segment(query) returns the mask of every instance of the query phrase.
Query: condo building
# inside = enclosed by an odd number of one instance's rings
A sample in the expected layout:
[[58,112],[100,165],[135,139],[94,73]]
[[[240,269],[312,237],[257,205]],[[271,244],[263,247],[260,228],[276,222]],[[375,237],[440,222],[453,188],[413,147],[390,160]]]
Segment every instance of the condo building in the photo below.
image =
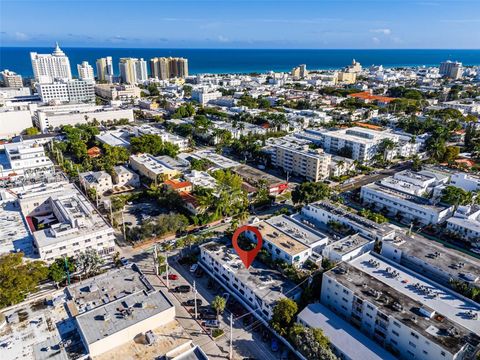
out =
[[401,358],[427,360],[450,359],[465,359],[474,354],[480,340],[479,305],[465,298],[458,296],[453,292],[393,262],[387,261],[371,253],[366,253],[349,262],[345,262],[323,274],[321,297],[322,304],[339,316],[352,324],[395,355]]
[[39,54],[35,52],[30,53],[31,60],[34,77],[36,82],[43,83],[50,83],[56,80],[71,80],[72,77],[69,59],[61,49],[57,43],[55,48],[52,54]]
[[329,168],[331,160],[331,155],[324,153],[322,149],[309,149],[308,147],[300,148],[293,148],[288,146],[274,145],[275,151],[275,160],[274,165],[281,168],[287,173],[304,177],[309,181],[317,182],[326,178],[329,176]]
[[368,162],[377,154],[380,143],[385,139],[393,140],[396,144],[399,141],[398,136],[390,133],[377,131],[358,127],[353,127],[351,128],[338,130],[324,133],[323,149],[328,153],[338,154],[343,149],[349,149],[351,152],[351,158],[363,162]]
[[455,234],[463,240],[469,242],[472,247],[479,248],[480,246],[480,207],[476,206],[459,206],[452,217],[449,218],[446,223],[447,225],[447,230]]
[[114,73],[113,68],[113,64],[112,57],[108,56],[108,57],[97,59],[96,62],[97,78],[100,82],[101,81],[113,82]]
[[71,256],[76,257],[80,253],[88,249],[95,249],[101,256],[108,257],[114,250],[114,231],[86,198],[70,183],[64,181],[45,185],[19,195],[19,205],[33,235],[34,246],[41,260],[51,262],[60,257]]
[[141,84],[148,80],[147,67],[146,61],[142,58],[121,58],[119,65],[120,74],[122,82],[129,84]]
[[0,76],[2,83],[4,87],[17,88],[23,88],[23,84],[22,77],[16,73],[7,69],[4,70],[0,72]]
[[77,64],[78,77],[80,80],[93,81],[95,80],[93,68],[87,61],[83,61],[81,64]]
[[158,79],[162,80],[166,80],[172,78],[184,78],[188,77],[188,59],[184,58],[176,57],[158,57],[150,59],[150,72],[152,77]]
[[463,66],[461,62],[453,61],[453,62],[449,60],[447,61],[440,63],[439,74],[452,79],[458,79],[462,77],[463,73]]

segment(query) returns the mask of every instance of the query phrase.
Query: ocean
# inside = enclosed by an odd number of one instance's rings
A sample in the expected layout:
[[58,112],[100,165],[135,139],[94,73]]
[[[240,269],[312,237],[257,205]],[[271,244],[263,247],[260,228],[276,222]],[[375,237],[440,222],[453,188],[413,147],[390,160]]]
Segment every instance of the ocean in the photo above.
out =
[[[189,74],[208,73],[244,73],[276,71],[290,71],[295,65],[306,64],[308,69],[331,69],[343,67],[351,63],[352,59],[356,59],[364,66],[381,65],[385,67],[428,66],[434,66],[445,60],[460,61],[465,65],[480,65],[480,50],[365,50],[303,49],[299,50],[283,49],[183,49],[99,48],[75,48],[61,47],[70,60],[73,75],[77,76],[76,65],[86,60],[95,68],[96,59],[107,56],[113,56],[114,70],[118,73],[118,62],[120,57],[132,57],[143,58],[148,61],[151,57],[184,57],[189,59]],[[40,53],[51,53],[53,48],[43,48],[0,47],[0,69],[8,69],[16,72],[25,77],[32,77],[32,71],[29,53],[33,51]]]

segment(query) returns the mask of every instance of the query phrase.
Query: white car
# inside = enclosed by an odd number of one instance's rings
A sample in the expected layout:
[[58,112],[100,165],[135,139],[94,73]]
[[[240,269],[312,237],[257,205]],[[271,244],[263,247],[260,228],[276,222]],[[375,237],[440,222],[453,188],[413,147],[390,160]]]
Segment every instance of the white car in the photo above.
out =
[[195,273],[198,268],[198,264],[193,264],[190,268],[190,272],[193,273]]

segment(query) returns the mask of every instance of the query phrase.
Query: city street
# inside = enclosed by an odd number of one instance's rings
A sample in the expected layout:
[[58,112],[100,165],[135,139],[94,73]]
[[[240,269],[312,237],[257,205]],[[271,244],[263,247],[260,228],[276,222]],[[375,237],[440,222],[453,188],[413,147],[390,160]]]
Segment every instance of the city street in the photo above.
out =
[[[176,309],[177,319],[184,328],[192,337],[194,343],[200,346],[211,359],[227,359],[229,354],[230,326],[230,312],[227,308],[220,318],[220,327],[225,333],[221,338],[214,340],[208,335],[206,330],[201,325],[202,321],[194,321],[194,306],[185,306],[185,302],[194,299],[193,286],[195,281],[197,292],[197,298],[202,301],[201,307],[207,308],[216,295],[223,295],[224,291],[217,283],[214,289],[208,289],[208,276],[204,274],[201,278],[195,277],[189,270],[189,266],[179,264],[176,259],[179,253],[175,252],[169,257],[170,273],[178,276],[177,280],[169,280],[169,288],[168,295]],[[272,360],[280,358],[281,350],[273,354],[270,350],[270,341],[263,341],[260,323],[245,324],[243,318],[234,322],[233,327],[233,359],[240,359],[246,358]],[[154,273],[152,252],[148,250],[131,256],[128,260],[136,262],[154,286],[166,292],[166,276],[158,277]],[[180,285],[190,285],[192,290],[187,293],[179,293],[170,291]]]

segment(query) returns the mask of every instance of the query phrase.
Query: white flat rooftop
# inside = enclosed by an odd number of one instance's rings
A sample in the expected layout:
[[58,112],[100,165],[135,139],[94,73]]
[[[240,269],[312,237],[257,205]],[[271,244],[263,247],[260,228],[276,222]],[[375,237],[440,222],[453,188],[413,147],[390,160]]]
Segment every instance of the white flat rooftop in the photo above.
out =
[[338,349],[350,359],[379,360],[393,360],[397,358],[365,335],[359,330],[344,320],[339,317],[323,305],[318,303],[308,305],[298,316],[298,319],[310,327],[314,328],[318,328],[323,331],[324,335],[328,337],[332,345]]
[[[480,321],[471,318],[466,315],[468,311],[476,312],[480,318],[480,306],[472,301],[463,300],[452,291],[447,290],[435,283],[427,280],[417,274],[402,267],[392,262],[387,262],[380,258],[369,253],[367,253],[349,262],[350,265],[371,276],[395,290],[428,307],[476,334],[480,334]],[[439,295],[435,297],[417,289],[414,285],[417,283]],[[387,273],[386,268],[398,271],[399,277],[392,277]],[[370,265],[369,260],[376,261],[379,265],[377,267]]]

